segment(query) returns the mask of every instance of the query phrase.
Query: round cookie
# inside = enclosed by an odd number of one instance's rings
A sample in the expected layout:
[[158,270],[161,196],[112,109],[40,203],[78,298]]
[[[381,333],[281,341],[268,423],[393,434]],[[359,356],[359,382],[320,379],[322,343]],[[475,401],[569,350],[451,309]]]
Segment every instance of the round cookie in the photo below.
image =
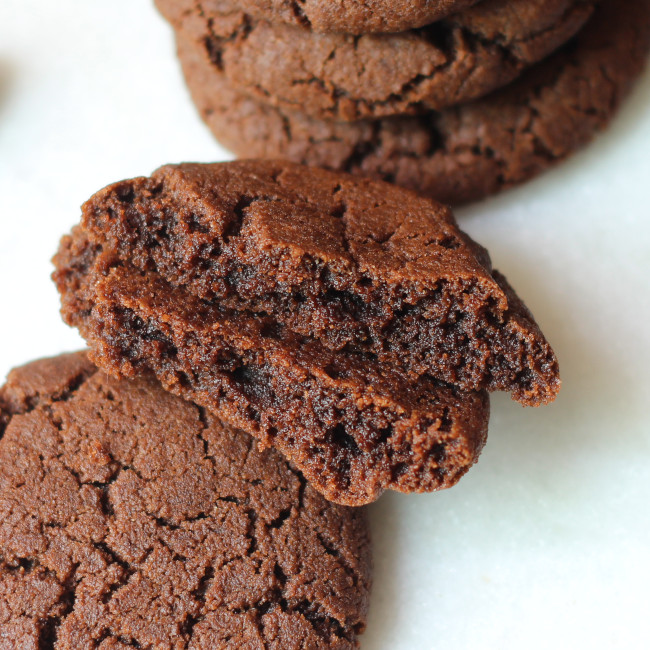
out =
[[208,126],[223,144],[239,155],[284,159],[390,180],[451,204],[459,204],[490,195],[531,178],[561,160],[591,140],[597,132],[606,126],[643,68],[650,43],[650,0],[631,0],[622,5],[614,0],[604,0],[579,35],[552,57],[533,68],[520,81],[477,102],[417,117],[388,118],[372,122],[340,123],[314,120],[296,112],[283,111],[255,102],[231,89],[194,46],[180,39],[179,53],[193,98]]
[[469,101],[511,82],[526,68],[547,56],[577,33],[594,11],[593,0],[485,0],[472,8],[429,26],[398,34],[371,35],[315,34],[303,28],[257,20],[242,12],[206,14],[198,6],[180,16],[167,10],[170,0],[158,0],[159,7],[182,37],[194,41],[233,88],[263,103],[290,110],[298,110],[314,118],[349,121],[403,114],[417,114]]
[[275,451],[259,452],[250,437],[222,424],[200,408],[164,392],[153,380],[122,381],[111,379],[91,366],[83,352],[32,363],[12,372],[0,393],[0,522],[0,639],[6,648],[208,648],[353,648],[365,624],[370,582],[369,536],[363,510],[336,506],[319,497]]
[[196,9],[207,15],[243,10],[254,18],[306,27],[316,32],[338,32],[352,34],[399,32],[429,24],[476,3],[477,0],[258,0],[170,0],[163,0],[166,10],[177,15]]

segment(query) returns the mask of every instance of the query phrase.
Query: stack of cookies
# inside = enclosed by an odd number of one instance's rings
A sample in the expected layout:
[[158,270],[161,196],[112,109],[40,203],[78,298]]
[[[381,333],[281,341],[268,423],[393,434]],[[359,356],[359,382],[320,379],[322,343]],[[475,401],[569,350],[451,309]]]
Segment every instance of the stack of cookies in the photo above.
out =
[[474,200],[528,179],[581,146],[609,121],[632,82],[641,72],[650,42],[650,0],[460,0],[402,1],[276,0],[156,0],[158,7],[175,29],[179,55],[190,91],[201,114],[218,139],[239,156],[277,158],[389,180],[452,204]]
[[460,231],[448,207],[397,185],[401,184],[451,203],[475,199],[525,179],[571,152],[608,120],[641,67],[650,39],[649,0],[494,0],[204,0],[157,0],[176,30],[179,54],[195,101],[215,134],[236,152],[260,158],[227,163],[166,165],[150,176],[110,184],[84,204],[81,223],[63,238],[54,261],[64,320],[80,330],[90,350],[31,363],[12,372],[0,392],[0,645],[4,648],[268,648],[288,650],[356,647],[367,617],[371,579],[370,541],[363,507],[389,489],[411,494],[452,487],[478,459],[487,437],[490,391],[507,391],[524,406],[552,402],[560,387],[557,359],[533,317],[482,247]]

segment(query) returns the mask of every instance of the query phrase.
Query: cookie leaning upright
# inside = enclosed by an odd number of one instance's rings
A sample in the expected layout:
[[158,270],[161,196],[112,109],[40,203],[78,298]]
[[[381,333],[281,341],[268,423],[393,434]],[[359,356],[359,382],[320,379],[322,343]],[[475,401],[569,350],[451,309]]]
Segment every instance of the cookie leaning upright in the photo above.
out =
[[332,500],[356,506],[376,499],[385,488],[414,493],[453,486],[476,460],[485,442],[489,409],[485,388],[509,390],[523,403],[534,404],[552,400],[560,386],[555,356],[531,316],[501,275],[492,272],[486,252],[457,229],[451,213],[443,206],[391,185],[281,162],[242,161],[210,165],[188,164],[163,167],[152,176],[110,185],[85,204],[82,224],[61,242],[54,277],[62,295],[63,317],[89,341],[93,360],[112,374],[132,376],[153,370],[166,388],[201,404],[285,454],[315,487]]
[[153,379],[113,380],[90,364],[84,352],[31,363],[12,372],[0,393],[0,634],[2,647],[63,649],[93,647],[209,648],[230,645],[239,648],[354,648],[365,625],[370,584],[370,547],[365,512],[327,503],[273,450],[258,452],[250,436],[224,425],[207,412],[162,390]]

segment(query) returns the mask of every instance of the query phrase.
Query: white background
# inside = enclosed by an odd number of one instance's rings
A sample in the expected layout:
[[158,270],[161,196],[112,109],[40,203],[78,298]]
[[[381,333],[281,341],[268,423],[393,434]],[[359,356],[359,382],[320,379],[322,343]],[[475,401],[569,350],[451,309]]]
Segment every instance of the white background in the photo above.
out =
[[[459,212],[460,225],[490,250],[496,267],[505,273],[529,305],[559,356],[564,385],[557,403],[547,408],[523,409],[503,395],[494,396],[489,442],[480,462],[457,487],[445,493],[422,496],[387,495],[371,508],[377,574],[364,649],[650,648],[649,584],[650,572],[650,76],[646,75],[608,133],[567,163],[526,186]],[[149,173],[164,162],[227,160],[193,110],[174,57],[171,33],[148,1],[0,0],[0,379],[12,367],[35,358],[81,347],[83,342],[60,321],[49,261],[61,236],[79,219],[79,204],[108,182]]]

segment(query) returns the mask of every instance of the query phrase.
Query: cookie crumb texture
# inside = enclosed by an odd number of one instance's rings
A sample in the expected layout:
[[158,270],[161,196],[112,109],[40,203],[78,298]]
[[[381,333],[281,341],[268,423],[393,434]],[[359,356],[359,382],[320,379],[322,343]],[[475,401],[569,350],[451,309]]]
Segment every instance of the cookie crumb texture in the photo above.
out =
[[191,3],[186,11],[180,10],[178,0],[157,0],[158,6],[182,38],[189,38],[210,62],[215,72],[224,76],[230,86],[263,103],[301,112],[317,119],[354,120],[404,114],[418,114],[473,100],[509,83],[528,67],[547,56],[574,35],[593,13],[592,0],[487,0],[461,13],[417,30],[386,35],[315,34],[303,28],[277,25],[253,19],[245,12],[207,12],[202,4]]
[[217,421],[210,413],[165,392],[149,378],[128,381],[109,378],[89,363],[84,352],[32,363],[12,372],[0,393],[0,540],[0,647],[45,649],[200,648],[353,648],[365,625],[370,581],[370,546],[364,511],[330,504],[319,495],[273,450],[258,452],[252,438]]
[[588,23],[572,41],[510,85],[479,100],[425,115],[387,118],[346,123],[313,119],[297,111],[285,110],[265,105],[233,89],[194,43],[185,38],[178,38],[179,55],[192,96],[205,122],[224,146],[241,156],[284,159],[391,181],[453,205],[474,201],[530,179],[560,161],[584,145],[609,123],[631,86],[644,69],[650,44],[650,0],[602,0]]

